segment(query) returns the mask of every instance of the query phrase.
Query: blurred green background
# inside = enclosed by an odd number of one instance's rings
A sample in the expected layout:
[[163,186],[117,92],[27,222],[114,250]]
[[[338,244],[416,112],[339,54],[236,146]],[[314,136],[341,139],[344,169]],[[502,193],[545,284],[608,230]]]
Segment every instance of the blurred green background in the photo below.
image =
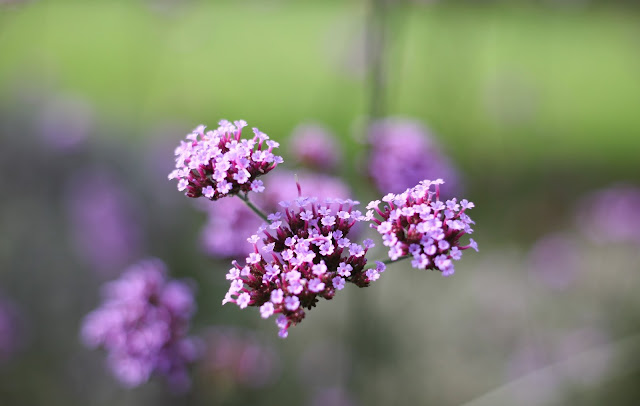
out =
[[[575,235],[574,206],[588,192],[620,182],[640,184],[640,10],[631,2],[583,1],[424,2],[340,1],[5,1],[0,3],[0,115],[5,156],[0,288],[33,315],[25,348],[1,369],[0,404],[340,404],[312,397],[319,387],[336,387],[348,394],[348,404],[503,405],[638,404],[640,301],[632,290],[640,283],[637,247],[626,243],[597,247]],[[282,358],[282,376],[269,388],[247,391],[199,378],[189,397],[167,397],[157,381],[133,391],[120,390],[101,366],[101,355],[82,348],[76,337],[80,318],[97,304],[100,279],[78,264],[72,268],[64,251],[48,246],[66,227],[58,199],[65,178],[78,163],[110,168],[128,180],[142,207],[167,205],[146,210],[145,225],[156,232],[146,251],[168,261],[177,274],[199,281],[197,326],[223,323],[261,330],[270,338],[276,334],[253,314],[220,307],[227,263],[208,260],[198,251],[196,241],[204,217],[181,199],[163,173],[142,171],[153,138],[174,145],[197,124],[242,118],[284,144],[295,126],[310,119],[324,124],[338,135],[345,157],[341,172],[363,202],[377,196],[368,183],[360,181],[365,150],[363,133],[370,116],[408,116],[425,122],[464,176],[465,196],[474,201],[480,254],[465,256],[454,279],[419,273],[400,263],[373,288],[349,292],[320,307],[285,341],[273,341]],[[92,112],[89,140],[97,151],[80,156],[49,155],[36,151],[37,138],[29,138],[41,102],[73,97]],[[527,255],[535,240],[556,231],[570,235],[580,247],[580,281],[563,291],[548,289],[527,274]],[[340,373],[323,371],[322,365],[301,374],[298,358],[317,344],[340,348]],[[524,370],[512,365],[519,356],[526,357],[537,354]],[[169,242],[168,232],[187,237],[180,249]],[[167,225],[154,225],[153,209],[170,218]],[[38,216],[33,211],[46,202],[58,202]],[[46,166],[31,177],[23,174],[37,167],[34,161]],[[177,202],[159,203],[158,196],[173,196]],[[46,300],[74,294],[53,306]],[[36,225],[26,226],[22,219],[43,219]],[[49,328],[66,330],[48,339]],[[585,378],[580,372],[604,369]]]

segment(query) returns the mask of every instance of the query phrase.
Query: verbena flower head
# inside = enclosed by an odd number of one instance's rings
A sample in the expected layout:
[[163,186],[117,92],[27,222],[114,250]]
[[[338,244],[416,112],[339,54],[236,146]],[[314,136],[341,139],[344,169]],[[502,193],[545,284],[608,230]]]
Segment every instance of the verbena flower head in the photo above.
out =
[[178,191],[184,191],[186,196],[195,198],[203,196],[211,200],[216,200],[226,196],[231,196],[243,192],[260,192],[264,190],[263,182],[256,179],[267,173],[283,162],[281,157],[273,154],[272,150],[280,145],[258,129],[253,127],[254,138],[248,139],[241,139],[242,129],[248,125],[242,120],[231,123],[223,119],[216,130],[205,132],[205,126],[198,126],[175,150],[176,160],[176,169],[169,174],[169,179],[178,179]]
[[[465,213],[475,205],[463,198],[459,203],[455,197],[442,203],[439,198],[439,187],[443,182],[442,178],[434,181],[424,180],[414,187],[400,194],[391,193],[383,197],[384,206],[379,209],[380,201],[369,202],[367,216],[375,223],[370,225],[381,234],[385,246],[389,247],[389,256],[392,261],[405,256],[413,257],[411,263],[414,268],[423,269],[440,270],[445,277],[454,273],[453,261],[461,259],[463,249],[474,248],[477,252],[477,244],[472,238],[467,246],[460,246],[460,237],[473,232],[471,226],[475,222]],[[375,212],[380,218],[373,217]]]
[[328,198],[321,204],[316,198],[300,197],[293,201],[283,201],[284,214],[274,213],[269,216],[270,224],[265,224],[258,229],[258,233],[247,239],[253,246],[253,251],[246,259],[244,267],[235,262],[227,277],[231,282],[231,286],[223,301],[235,303],[243,309],[249,306],[259,307],[262,319],[277,315],[276,323],[280,330],[279,335],[283,338],[287,336],[289,327],[298,323],[305,317],[305,309],[312,309],[321,298],[329,300],[349,282],[361,287],[368,286],[369,282],[378,278],[382,267],[365,270],[366,261],[365,254],[374,243],[368,239],[361,245],[353,242],[348,238],[349,232],[356,222],[366,220],[360,211],[354,209],[355,201]]
[[442,178],[448,180],[442,191],[445,196],[453,196],[459,189],[458,173],[456,169],[441,149],[436,140],[426,128],[418,121],[400,118],[387,118],[375,121],[369,129],[369,141],[371,145],[368,166],[368,171],[378,190],[382,193],[392,192],[398,193],[412,187],[422,180]]
[[100,307],[87,315],[82,325],[81,336],[86,345],[92,348],[103,347],[108,353],[108,364],[112,372],[120,382],[129,387],[137,386],[147,381],[153,373],[163,375],[174,389],[179,390],[187,389],[190,383],[186,366],[197,357],[196,343],[186,336],[190,320],[195,309],[192,289],[184,282],[168,279],[165,264],[155,258],[138,263],[130,267],[119,279],[109,283],[104,287],[103,294],[104,298]]
[[[262,222],[240,199],[224,199],[213,205],[205,205],[208,213],[208,221],[202,233],[202,242],[204,250],[210,255],[237,258],[244,257],[246,253],[246,238],[255,232]],[[265,192],[254,197],[253,202],[268,212],[281,211],[284,215],[284,209],[279,205],[279,201],[295,199],[298,193],[294,181],[294,172],[279,169],[265,178]],[[351,194],[350,189],[339,179],[331,176],[314,173],[302,172],[297,174],[300,183],[305,190],[313,190],[318,199],[323,200],[328,197],[348,198]]]
[[340,149],[337,146],[335,138],[328,129],[318,124],[309,124],[302,124],[295,128],[290,139],[290,148],[291,154],[296,160],[304,165],[321,170],[328,171],[333,170],[339,163],[341,159]]

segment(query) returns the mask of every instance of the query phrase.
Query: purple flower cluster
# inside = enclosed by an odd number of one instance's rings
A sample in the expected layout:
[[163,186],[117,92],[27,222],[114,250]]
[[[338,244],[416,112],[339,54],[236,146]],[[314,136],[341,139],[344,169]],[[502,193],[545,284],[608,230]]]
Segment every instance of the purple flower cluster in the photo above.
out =
[[[240,199],[222,199],[214,205],[206,205],[208,220],[202,233],[202,243],[205,251],[211,255],[240,258],[246,254],[246,237],[254,233],[262,222]],[[254,199],[254,203],[268,212],[274,212],[282,209],[279,205],[279,201],[295,199],[297,192],[294,173],[284,170],[280,170],[267,176],[264,181],[265,191]],[[304,190],[313,190],[316,197],[322,200],[328,197],[348,198],[351,194],[349,188],[340,180],[331,176],[312,173],[303,172],[298,174],[298,180]]]
[[186,390],[190,384],[186,366],[197,358],[197,346],[194,340],[186,336],[190,320],[195,309],[192,289],[184,282],[167,279],[165,264],[158,259],[150,259],[131,266],[119,279],[107,284],[103,291],[104,299],[100,307],[87,315],[83,323],[81,335],[86,345],[92,348],[101,346],[108,351],[108,364],[114,375],[126,386],[133,387],[146,382],[153,373],[163,375],[175,390]]
[[[475,223],[465,212],[475,206],[464,198],[459,203],[455,197],[443,203],[439,198],[439,187],[443,182],[442,178],[435,181],[424,180],[414,187],[400,194],[389,193],[381,199],[386,203],[380,210],[380,201],[371,201],[367,207],[369,216],[375,224],[371,224],[382,236],[383,244],[389,248],[389,258],[394,261],[402,257],[411,255],[413,268],[439,270],[445,277],[454,273],[453,261],[461,258],[463,250],[470,248],[478,249],[475,241],[471,238],[469,246],[461,246],[459,241],[462,236],[474,232],[470,225]],[[381,219],[373,217],[375,211]],[[432,185],[436,191],[430,191]]]
[[376,122],[369,128],[369,139],[371,147],[368,165],[369,173],[380,193],[398,193],[412,187],[424,179],[447,179],[447,184],[442,191],[445,196],[453,196],[459,189],[458,173],[453,165],[426,128],[419,121],[397,118],[387,118]]
[[597,191],[584,199],[580,204],[577,211],[577,217],[579,228],[593,241],[597,243],[619,243],[623,242],[640,244],[640,188],[628,185],[618,185]]
[[275,213],[269,216],[270,224],[261,226],[257,231],[265,236],[261,239],[256,233],[248,239],[255,249],[246,259],[246,264],[242,267],[235,261],[226,278],[232,282],[222,304],[233,302],[243,309],[249,306],[259,307],[263,319],[279,313],[276,323],[280,330],[279,335],[283,338],[287,336],[289,327],[298,323],[305,317],[304,308],[310,309],[315,306],[320,297],[330,300],[336,291],[344,288],[347,281],[363,288],[379,278],[379,273],[384,271],[384,264],[380,263],[374,268],[364,269],[367,262],[365,255],[374,244],[372,240],[365,240],[362,245],[352,242],[348,237],[348,233],[355,224],[366,219],[359,210],[354,210],[355,201],[327,198],[324,203],[318,203],[316,198],[300,197],[293,201],[284,201],[280,203],[285,209],[285,214]]
[[290,150],[293,156],[299,162],[310,167],[325,171],[333,170],[339,163],[341,159],[340,149],[337,146],[334,136],[323,126],[316,124],[301,124],[295,128],[291,136],[290,143]]
[[211,200],[216,200],[226,196],[231,196],[243,192],[262,192],[264,188],[262,181],[256,178],[267,173],[283,162],[281,157],[273,154],[272,150],[280,145],[258,129],[253,127],[254,137],[251,139],[241,139],[242,129],[248,125],[245,121],[235,121],[233,124],[223,119],[216,130],[205,132],[205,126],[199,126],[175,149],[176,161],[176,169],[169,174],[169,179],[178,179],[178,190],[185,192],[186,196],[195,198],[203,196]]

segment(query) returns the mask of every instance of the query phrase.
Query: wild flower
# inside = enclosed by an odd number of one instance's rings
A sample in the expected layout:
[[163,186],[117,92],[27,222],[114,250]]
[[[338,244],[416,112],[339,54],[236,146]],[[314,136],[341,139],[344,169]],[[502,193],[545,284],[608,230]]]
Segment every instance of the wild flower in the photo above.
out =
[[192,288],[186,283],[168,278],[165,264],[158,259],[148,259],[132,266],[125,271],[120,278],[107,284],[103,290],[103,301],[98,309],[94,310],[85,317],[82,327],[81,336],[85,344],[90,348],[102,347],[108,352],[108,364],[112,372],[121,383],[131,388],[146,382],[154,373],[164,376],[172,387],[179,391],[187,389],[190,384],[186,366],[197,358],[197,346],[195,341],[187,336],[189,322],[195,310]]
[[[370,202],[367,207],[369,211],[367,216],[373,220],[371,225],[382,236],[383,244],[389,248],[388,255],[391,260],[395,261],[407,256],[413,257],[411,263],[414,268],[423,269],[440,270],[445,277],[454,273],[453,261],[460,260],[463,251],[469,248],[478,249],[475,241],[471,238],[468,245],[460,245],[460,237],[473,232],[471,226],[475,222],[465,213],[475,205],[465,199],[459,201],[455,198],[441,202],[439,187],[445,181],[438,179],[434,181],[424,180],[414,187],[399,194],[390,193],[382,198],[384,205],[380,208],[380,200]],[[435,191],[430,191],[433,185]]]
[[253,246],[253,252],[248,255],[243,266],[235,261],[226,278],[232,282],[222,304],[233,302],[243,309],[250,306],[259,308],[262,319],[277,315],[276,323],[281,337],[287,337],[289,327],[302,321],[305,316],[305,310],[315,307],[320,298],[329,300],[349,282],[361,287],[366,287],[384,271],[384,264],[380,263],[375,269],[365,269],[367,250],[373,246],[372,240],[365,240],[362,245],[349,240],[349,232],[356,223],[367,218],[354,208],[357,203],[351,200],[327,199],[321,204],[316,198],[300,197],[292,201],[283,201],[284,214],[274,213],[269,216],[270,224],[264,224],[248,240]]
[[169,179],[178,179],[178,190],[184,192],[186,196],[194,198],[202,196],[211,200],[217,200],[223,197],[236,195],[242,192],[247,193],[252,191],[258,193],[264,190],[263,182],[257,178],[269,172],[283,161],[281,157],[273,154],[273,149],[280,145],[256,128],[253,128],[254,137],[250,139],[242,139],[242,129],[248,125],[243,119],[232,123],[226,120],[221,120],[217,129],[205,132],[205,126],[199,126],[186,136],[187,140],[182,142],[175,150],[176,160],[176,168],[169,175]]

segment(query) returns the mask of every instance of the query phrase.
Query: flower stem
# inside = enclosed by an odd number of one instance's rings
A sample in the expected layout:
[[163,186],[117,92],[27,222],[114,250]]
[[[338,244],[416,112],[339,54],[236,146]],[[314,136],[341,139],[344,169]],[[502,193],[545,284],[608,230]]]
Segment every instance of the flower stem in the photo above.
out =
[[266,214],[259,208],[250,201],[248,197],[248,194],[243,195],[241,194],[236,195],[257,215],[262,219],[267,222],[270,223],[268,219]]
[[383,263],[387,265],[393,263],[398,262],[411,257],[410,255],[404,255],[406,256],[402,256],[395,260],[393,260],[389,258],[385,260],[381,261]]
[[[388,258],[382,261],[378,261],[387,265],[398,262],[411,257],[410,255],[404,255],[406,256],[402,256],[395,260]],[[368,269],[373,269],[377,268],[374,266],[370,266],[372,267],[366,267],[365,270]]]

